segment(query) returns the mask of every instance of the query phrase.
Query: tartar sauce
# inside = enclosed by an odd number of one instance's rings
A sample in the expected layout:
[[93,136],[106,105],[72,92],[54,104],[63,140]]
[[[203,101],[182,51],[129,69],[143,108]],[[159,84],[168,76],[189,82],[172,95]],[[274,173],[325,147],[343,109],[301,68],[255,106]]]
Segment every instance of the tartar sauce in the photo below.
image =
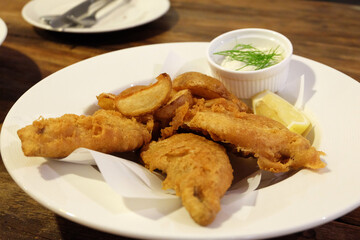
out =
[[273,48],[258,48],[254,47],[250,44],[237,44],[233,49],[219,52],[215,53],[215,54],[224,56],[224,58],[220,65],[225,68],[230,70],[239,71],[251,71],[258,70],[269,67],[278,63],[285,58],[280,52],[279,47]]

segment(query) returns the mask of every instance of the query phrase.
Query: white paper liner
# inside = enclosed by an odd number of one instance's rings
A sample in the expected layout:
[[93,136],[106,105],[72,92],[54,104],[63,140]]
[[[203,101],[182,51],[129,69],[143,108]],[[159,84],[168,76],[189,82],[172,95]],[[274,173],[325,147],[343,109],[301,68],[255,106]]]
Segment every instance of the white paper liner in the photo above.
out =
[[304,89],[305,82],[304,75],[301,75],[299,83],[299,87],[298,94],[295,104],[294,103],[295,108],[302,110],[304,110],[304,101],[305,87]]
[[[67,157],[56,161],[61,161],[80,164],[86,164],[97,165],[103,177],[109,186],[120,195],[129,198],[150,198],[148,199],[161,198],[163,199],[176,197],[173,190],[162,190],[162,183],[164,176],[150,171],[141,165],[130,160],[108,154],[102,153],[84,148],[78,148],[71,154]],[[232,185],[226,195],[241,194],[246,194],[254,190],[259,186],[261,178],[261,171],[256,171],[249,176],[244,178]]]

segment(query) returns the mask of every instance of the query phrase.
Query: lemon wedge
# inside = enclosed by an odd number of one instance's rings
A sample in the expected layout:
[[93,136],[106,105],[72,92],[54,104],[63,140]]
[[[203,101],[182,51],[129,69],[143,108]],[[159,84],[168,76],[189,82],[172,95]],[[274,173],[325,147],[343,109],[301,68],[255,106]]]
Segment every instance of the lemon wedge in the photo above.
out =
[[281,123],[285,126],[291,131],[297,133],[301,135],[305,134],[310,127],[311,123],[307,117],[305,116],[303,112],[292,105],[284,99],[279,96],[271,91],[266,90],[259,93],[252,97],[252,105],[254,114],[265,116],[277,121]]

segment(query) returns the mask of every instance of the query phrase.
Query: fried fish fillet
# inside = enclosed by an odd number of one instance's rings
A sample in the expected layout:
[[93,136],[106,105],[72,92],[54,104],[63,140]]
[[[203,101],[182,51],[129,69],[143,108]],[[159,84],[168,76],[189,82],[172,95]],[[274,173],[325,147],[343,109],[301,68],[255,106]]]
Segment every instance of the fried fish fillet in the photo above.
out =
[[220,209],[220,200],[230,186],[233,178],[233,171],[224,147],[203,137],[189,133],[172,135],[170,138],[156,142],[151,142],[147,148],[140,154],[146,167],[152,171],[156,169],[160,170],[166,174],[166,178],[163,183],[163,188],[168,189],[170,188],[175,190],[177,195],[181,197],[183,205],[187,210],[194,221],[203,226],[210,224],[215,218]]
[[144,144],[149,143],[151,139],[151,129],[148,129],[147,126],[138,122],[134,119],[127,118],[118,112],[109,110],[99,110],[91,116],[80,116],[73,114],[66,114],[58,118],[41,119],[34,121],[32,125],[29,125],[17,131],[22,143],[22,150],[26,156],[37,156],[57,158],[66,157],[77,148],[82,147],[107,153],[131,151],[140,147]]
[[285,172],[291,169],[297,169],[305,167],[312,169],[317,169],[325,167],[325,163],[320,160],[320,157],[323,153],[313,148],[308,140],[300,135],[290,131],[280,123],[271,119],[261,116],[242,112],[212,111],[206,108],[193,110],[192,114],[183,122],[187,127],[193,130],[199,131],[211,137],[214,141],[218,141],[233,145],[238,152],[242,152],[245,155],[251,155],[257,158],[258,164],[261,169],[273,172]]
[[197,109],[205,108],[210,111],[221,112],[225,112],[238,113],[242,112],[242,109],[239,109],[238,105],[234,102],[230,100],[223,98],[217,98],[208,100],[202,99],[193,98],[190,106],[190,103],[186,103],[183,105],[177,108],[175,112],[175,116],[174,116],[169,124],[169,126],[161,130],[161,137],[166,138],[176,133],[177,130],[182,126],[184,126],[184,122],[189,112],[197,111]]

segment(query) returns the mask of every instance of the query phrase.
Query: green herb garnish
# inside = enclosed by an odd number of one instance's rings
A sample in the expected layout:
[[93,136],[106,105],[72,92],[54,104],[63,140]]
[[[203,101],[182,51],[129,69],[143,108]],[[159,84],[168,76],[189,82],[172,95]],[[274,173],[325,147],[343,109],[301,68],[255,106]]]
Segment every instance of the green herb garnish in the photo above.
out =
[[254,66],[256,71],[258,70],[266,68],[276,64],[281,60],[281,54],[277,53],[279,46],[274,49],[270,49],[270,50],[265,52],[258,49],[254,47],[250,44],[237,44],[233,49],[214,53],[214,54],[218,55],[222,55],[230,58],[230,59],[242,62],[246,65],[236,70],[240,70],[245,67],[250,66]]

